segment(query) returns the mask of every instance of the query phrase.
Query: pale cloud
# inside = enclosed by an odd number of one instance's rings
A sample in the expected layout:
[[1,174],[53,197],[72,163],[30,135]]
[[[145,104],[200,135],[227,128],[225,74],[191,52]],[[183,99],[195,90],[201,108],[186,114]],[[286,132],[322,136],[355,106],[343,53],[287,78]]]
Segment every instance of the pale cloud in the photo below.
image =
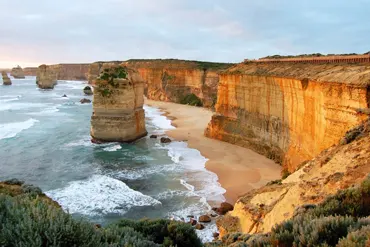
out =
[[288,0],[231,0],[227,1],[215,0],[105,0],[69,0],[61,1],[39,0],[0,0],[0,34],[0,64],[11,66],[15,65],[68,62],[91,62],[99,60],[123,60],[131,58],[173,58],[233,62],[238,62],[246,58],[256,58],[273,54],[320,53],[332,53],[365,52],[370,50],[368,43],[370,32],[369,0],[348,1],[342,0],[304,0],[300,1]]

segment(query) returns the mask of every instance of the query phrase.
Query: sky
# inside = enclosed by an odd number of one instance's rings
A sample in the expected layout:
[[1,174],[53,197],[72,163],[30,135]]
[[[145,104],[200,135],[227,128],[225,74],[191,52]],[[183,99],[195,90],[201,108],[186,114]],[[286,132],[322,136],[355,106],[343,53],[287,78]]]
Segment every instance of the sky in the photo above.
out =
[[122,60],[133,58],[172,58],[221,62],[240,62],[246,58],[252,59],[275,54],[282,55],[312,53],[364,53],[370,51],[370,0],[210,0],[30,0],[0,0],[0,67],[4,68],[19,65],[24,67],[60,63],[87,63],[97,61]]

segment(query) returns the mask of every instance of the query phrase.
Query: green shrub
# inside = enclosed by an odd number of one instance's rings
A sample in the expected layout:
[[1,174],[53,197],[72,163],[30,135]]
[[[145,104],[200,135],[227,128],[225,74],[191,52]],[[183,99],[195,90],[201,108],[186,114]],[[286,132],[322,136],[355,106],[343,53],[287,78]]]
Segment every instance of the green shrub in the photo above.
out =
[[347,237],[340,240],[337,246],[340,247],[365,247],[370,245],[370,226],[364,226],[359,230],[353,231],[348,234]]
[[203,106],[203,104],[201,100],[196,95],[192,93],[193,94],[189,94],[187,95],[182,99],[181,99],[180,103],[183,104],[185,104],[195,106]]
[[163,244],[163,246],[176,246],[181,247],[192,246],[196,247],[199,246],[203,246],[196,234],[195,230],[191,225],[181,222],[167,220],[163,219],[153,220],[148,219],[137,221],[130,220],[124,219],[113,225],[120,227],[129,227],[143,234],[147,238],[158,244]]

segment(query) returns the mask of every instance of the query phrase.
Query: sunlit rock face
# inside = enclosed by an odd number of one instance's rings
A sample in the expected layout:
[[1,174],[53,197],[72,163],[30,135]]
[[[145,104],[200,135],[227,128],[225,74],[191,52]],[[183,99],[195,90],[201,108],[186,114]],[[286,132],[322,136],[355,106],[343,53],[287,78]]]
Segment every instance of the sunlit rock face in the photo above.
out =
[[11,79],[8,77],[7,73],[3,71],[1,74],[2,74],[3,85],[9,86],[7,85],[12,85]]
[[54,68],[52,66],[44,65],[40,65],[38,69],[37,74],[36,84],[37,84],[39,88],[44,89],[53,89],[57,82],[58,75]]
[[23,69],[19,66],[15,67],[11,70],[11,76],[12,76],[16,79],[24,79],[25,77],[25,75]]
[[323,150],[338,142],[347,130],[357,125],[365,118],[364,114],[358,114],[356,108],[367,108],[370,102],[369,97],[370,68],[364,65],[347,65],[277,64],[258,64],[250,63],[237,65],[221,75],[218,90],[218,100],[216,106],[216,112],[205,132],[206,136],[250,148],[282,164],[285,170],[294,171],[299,164],[316,156]]
[[[93,142],[132,142],[148,134],[145,127],[145,114],[143,109],[144,97],[144,82],[137,71],[120,66],[115,66],[106,70],[106,78],[103,71],[100,76],[94,83],[93,114],[91,118],[91,136]],[[119,68],[118,70],[124,68],[124,72],[120,76],[116,73],[115,68]],[[115,73],[114,78],[109,76]]]
[[[122,62],[125,66],[132,68],[139,72],[145,83],[145,96],[149,99],[161,101],[165,101],[179,103],[188,95],[193,94],[199,98],[204,107],[213,107],[216,101],[217,89],[219,78],[218,73],[232,66],[232,64],[177,60],[175,59],[154,59],[150,60],[140,59],[135,59]],[[102,70],[120,62],[98,62],[90,65],[89,72],[89,83],[94,85],[94,81]]]

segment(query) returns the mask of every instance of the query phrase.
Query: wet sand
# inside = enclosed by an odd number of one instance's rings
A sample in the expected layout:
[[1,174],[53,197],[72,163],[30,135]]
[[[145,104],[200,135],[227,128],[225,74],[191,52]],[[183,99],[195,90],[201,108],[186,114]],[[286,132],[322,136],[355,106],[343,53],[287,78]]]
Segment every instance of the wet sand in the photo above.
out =
[[248,149],[224,142],[208,138],[204,136],[204,130],[207,126],[213,114],[212,111],[204,108],[159,101],[146,100],[144,104],[160,108],[171,120],[176,129],[165,132],[167,135],[179,141],[187,141],[189,146],[200,151],[203,156],[209,159],[206,164],[206,169],[217,174],[221,186],[226,190],[225,197],[228,202],[233,203],[237,200],[237,198],[252,189],[260,187],[272,180],[279,179],[281,167],[277,164],[263,156]]

